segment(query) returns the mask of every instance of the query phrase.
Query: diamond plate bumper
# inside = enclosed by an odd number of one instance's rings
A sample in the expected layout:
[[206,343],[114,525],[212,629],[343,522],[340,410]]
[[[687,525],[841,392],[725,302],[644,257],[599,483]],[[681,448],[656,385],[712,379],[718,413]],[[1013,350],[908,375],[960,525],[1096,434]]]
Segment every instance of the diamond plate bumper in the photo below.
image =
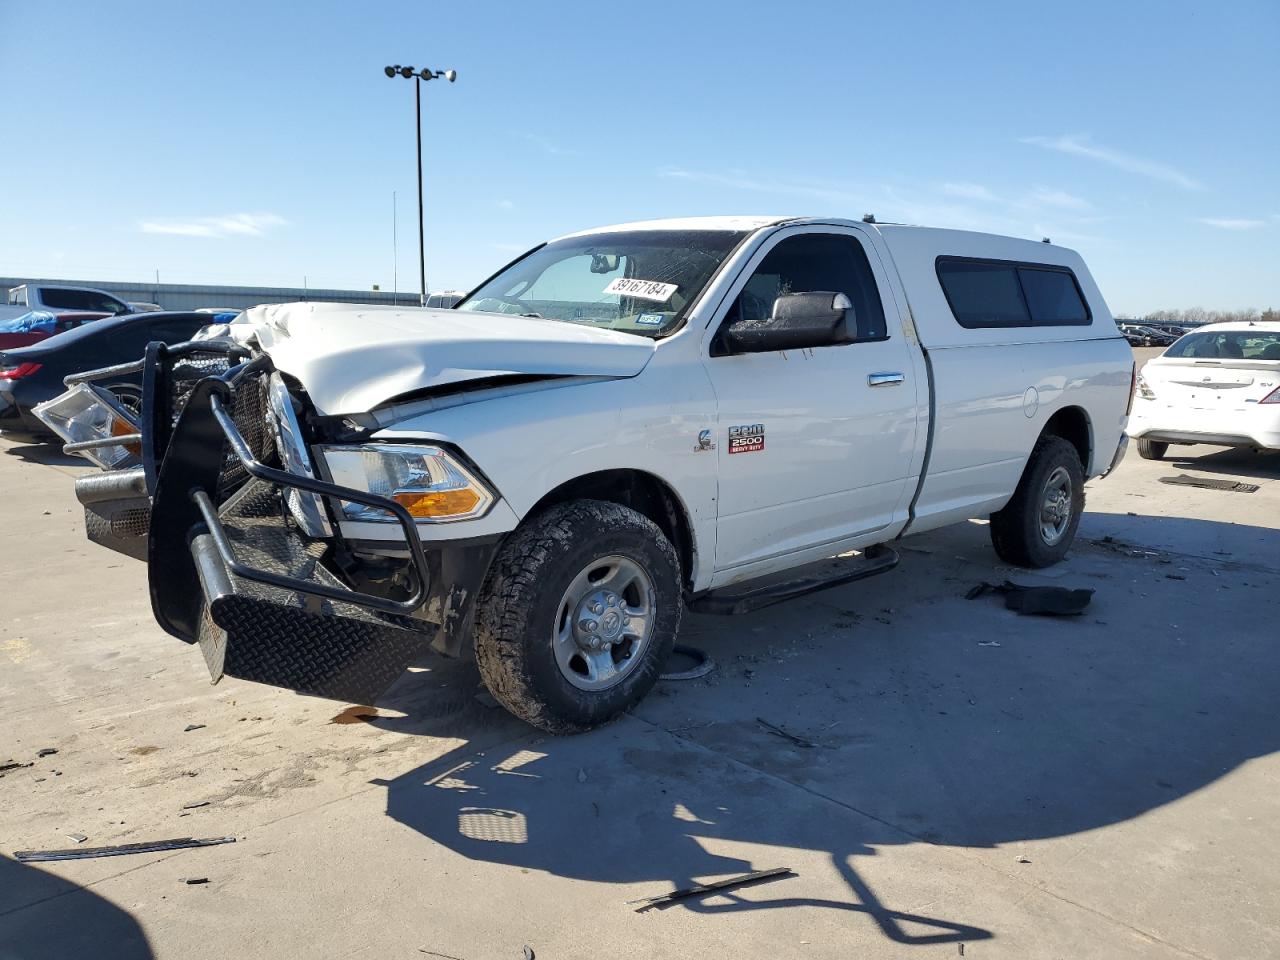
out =
[[[240,577],[228,567],[212,533],[198,533],[189,544],[203,599],[196,637],[215,683],[224,675],[346,701],[371,703],[404,672],[407,665],[426,651],[434,626],[416,618],[373,611],[355,604],[318,597]],[[218,510],[222,531],[239,561],[255,568],[339,591],[346,588],[320,563],[325,547],[284,526],[281,496],[271,485],[254,479]]]

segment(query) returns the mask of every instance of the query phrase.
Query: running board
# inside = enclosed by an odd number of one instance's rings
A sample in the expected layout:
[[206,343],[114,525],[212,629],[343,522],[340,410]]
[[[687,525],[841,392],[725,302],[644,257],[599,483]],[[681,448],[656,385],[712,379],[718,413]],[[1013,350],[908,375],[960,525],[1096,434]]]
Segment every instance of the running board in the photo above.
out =
[[824,573],[779,580],[776,575],[709,591],[699,595],[688,602],[688,609],[697,613],[723,615],[733,615],[749,613],[775,604],[886,572],[899,564],[899,554],[887,545],[876,545],[847,560],[823,561],[829,567]]

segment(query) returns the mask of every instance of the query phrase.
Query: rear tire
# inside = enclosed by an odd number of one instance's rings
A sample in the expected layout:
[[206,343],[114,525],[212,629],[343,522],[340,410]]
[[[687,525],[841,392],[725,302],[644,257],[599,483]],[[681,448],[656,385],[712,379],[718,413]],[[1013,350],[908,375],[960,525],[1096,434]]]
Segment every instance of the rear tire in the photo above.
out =
[[1137,449],[1140,457],[1147,460],[1160,461],[1165,457],[1170,443],[1139,438],[1137,441]]
[[990,517],[990,533],[993,546],[1000,558],[1011,564],[1031,568],[1048,567],[1062,560],[1072,544],[1084,506],[1084,471],[1077,451],[1071,443],[1059,437],[1050,435],[1038,440],[1013,496],[1007,505]]
[[684,608],[678,554],[657,525],[635,510],[609,501],[581,500],[554,506],[516,531],[497,554],[480,594],[475,615],[475,652],[480,673],[491,694],[511,712],[532,725],[553,733],[579,732],[604,723],[642,699],[653,686],[672,650]]

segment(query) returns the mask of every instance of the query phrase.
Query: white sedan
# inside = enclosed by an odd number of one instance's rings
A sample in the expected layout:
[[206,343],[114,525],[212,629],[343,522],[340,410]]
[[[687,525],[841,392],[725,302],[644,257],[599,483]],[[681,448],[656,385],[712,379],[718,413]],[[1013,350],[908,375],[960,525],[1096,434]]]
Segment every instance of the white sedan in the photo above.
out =
[[1137,443],[1139,455],[1146,459],[1161,460],[1171,443],[1192,444],[1198,443],[1280,450],[1280,322],[1213,323],[1183,336],[1158,357],[1148,361],[1136,379],[1136,390],[1127,432]]

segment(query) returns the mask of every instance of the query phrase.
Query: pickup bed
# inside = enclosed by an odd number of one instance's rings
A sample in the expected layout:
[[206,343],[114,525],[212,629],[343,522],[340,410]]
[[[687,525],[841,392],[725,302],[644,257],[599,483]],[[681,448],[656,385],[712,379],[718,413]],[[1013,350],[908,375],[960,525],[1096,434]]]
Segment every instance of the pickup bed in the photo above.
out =
[[201,647],[212,672],[368,703],[430,645],[445,655],[474,654],[490,691],[512,712],[549,731],[582,730],[611,718],[648,692],[672,649],[685,608],[734,614],[892,568],[899,538],[969,518],[989,517],[994,548],[1006,561],[1035,568],[1058,562],[1070,547],[1084,506],[1084,481],[1107,472],[1122,454],[1134,358],[1079,255],[1058,246],[990,235],[820,218],[708,218],[623,224],[559,238],[518,257],[448,311],[293,303],[248,310],[221,340],[147,348],[142,419],[90,430],[91,382],[46,405],[45,421],[80,449],[136,444],[135,463],[77,482],[92,539],[148,560],[154,613],[167,632]]

